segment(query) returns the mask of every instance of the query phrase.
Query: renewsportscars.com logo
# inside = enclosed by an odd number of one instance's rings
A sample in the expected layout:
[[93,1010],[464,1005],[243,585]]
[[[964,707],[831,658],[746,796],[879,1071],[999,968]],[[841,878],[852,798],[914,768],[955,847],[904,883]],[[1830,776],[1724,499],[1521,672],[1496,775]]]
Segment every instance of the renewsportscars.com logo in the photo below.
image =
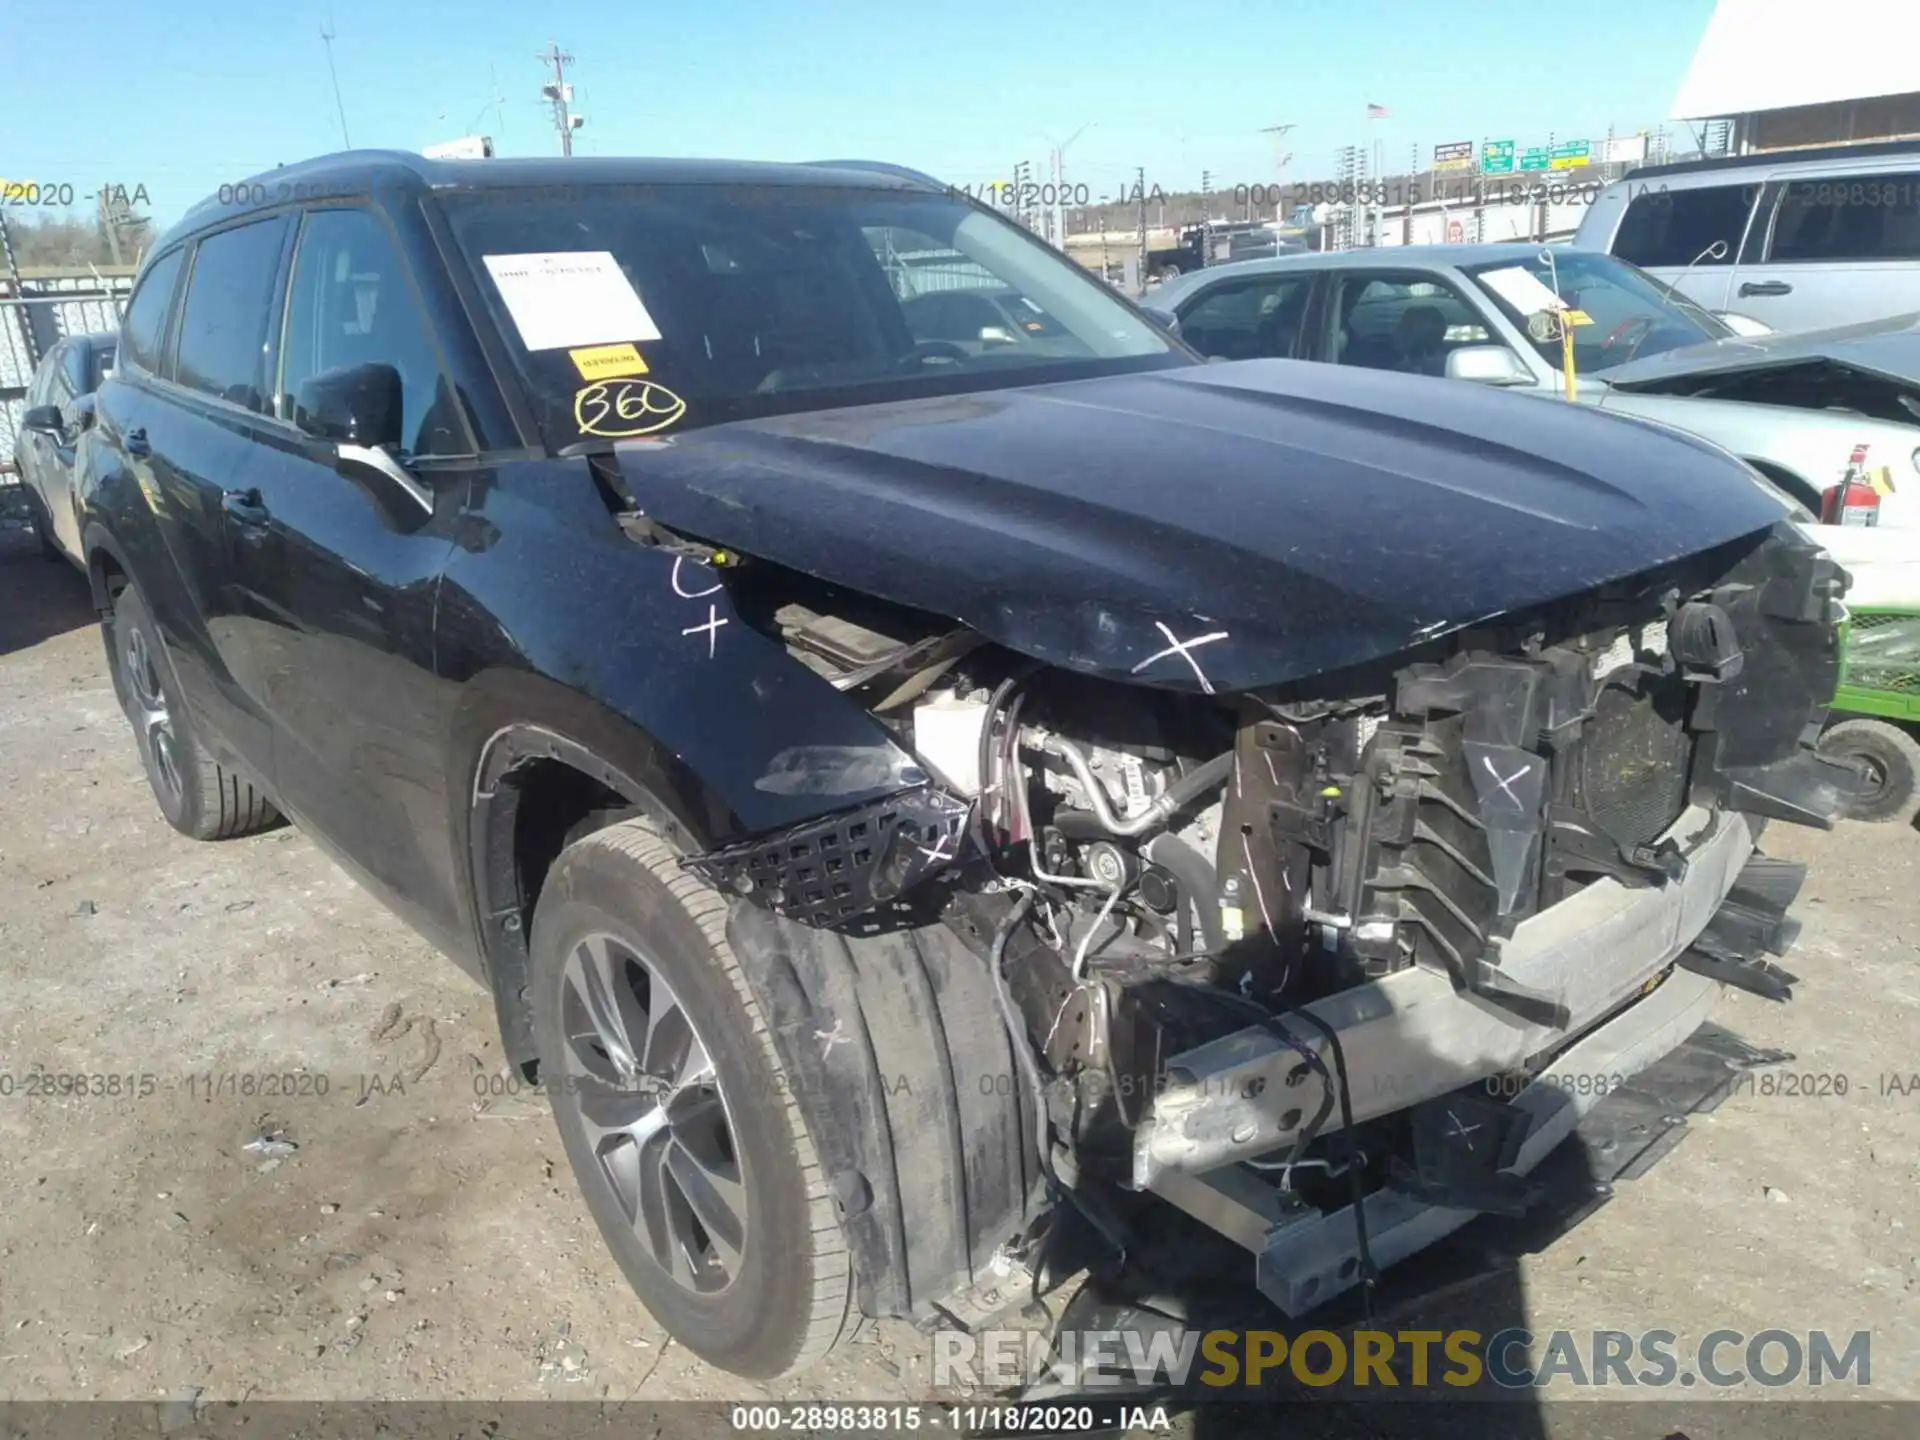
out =
[[1676,1332],[1611,1330],[1534,1332],[1513,1326],[1488,1334],[1471,1330],[1307,1330],[1294,1335],[1263,1330],[1062,1331],[1052,1337],[1027,1330],[942,1331],[933,1335],[933,1385],[1010,1387],[1048,1381],[1071,1387],[1193,1385],[1220,1389],[1255,1388],[1287,1379],[1304,1386],[1452,1393],[1490,1385],[1503,1390],[1606,1387],[1637,1388],[1848,1386],[1863,1390],[1871,1384],[1871,1336],[1859,1330],[1838,1339],[1821,1332],[1713,1330],[1691,1346]]

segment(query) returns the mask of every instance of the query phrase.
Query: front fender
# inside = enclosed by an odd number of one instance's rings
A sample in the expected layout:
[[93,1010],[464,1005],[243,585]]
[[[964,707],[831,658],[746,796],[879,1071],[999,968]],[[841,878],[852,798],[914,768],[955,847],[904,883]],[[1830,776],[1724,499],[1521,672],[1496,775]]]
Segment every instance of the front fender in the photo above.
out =
[[515,892],[512,809],[495,804],[503,778],[528,762],[551,759],[589,776],[645,814],[689,854],[850,808],[925,781],[925,772],[874,718],[746,621],[713,570],[635,543],[618,527],[581,461],[527,461],[475,477],[440,588],[435,624],[436,669],[460,688],[447,741],[450,814],[480,954],[499,1002],[509,1050],[515,1052],[515,993],[524,972],[523,898]]
[[514,463],[478,478],[444,575],[434,630],[439,673],[468,687],[495,671],[541,676],[634,728],[701,788],[714,842],[792,825],[926,782],[927,774],[874,717],[803,665],[743,616],[717,571],[629,540],[596,492],[583,460]]

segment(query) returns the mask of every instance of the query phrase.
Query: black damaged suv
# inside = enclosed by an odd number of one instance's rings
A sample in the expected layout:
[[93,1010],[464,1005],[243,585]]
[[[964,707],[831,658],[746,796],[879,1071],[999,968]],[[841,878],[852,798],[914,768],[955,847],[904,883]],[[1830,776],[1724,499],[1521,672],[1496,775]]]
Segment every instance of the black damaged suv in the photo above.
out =
[[1756,849],[1766,819],[1825,825],[1850,778],[1808,748],[1834,684],[1843,577],[1742,465],[1701,441],[1611,417],[1427,380],[1272,360],[1210,366],[1034,237],[926,177],[885,167],[604,160],[445,162],[361,152],[272,172],[198,207],[146,261],[78,460],[83,545],[117,686],[161,809],[189,836],[237,837],[287,816],[492,991],[509,1060],[547,1091],[587,1203],[641,1300],[692,1351],[743,1376],[776,1377],[819,1359],[865,1315],[980,1314],[1007,1267],[1032,1263],[1068,1203],[1115,1227],[1101,1188],[1153,1193],[1250,1245],[1261,1290],[1296,1315],[1482,1211],[1524,1211],[1534,1169],[1594,1100],[1555,1067],[1633,1075],[1687,1040],[1725,984],[1783,997],[1798,869]]

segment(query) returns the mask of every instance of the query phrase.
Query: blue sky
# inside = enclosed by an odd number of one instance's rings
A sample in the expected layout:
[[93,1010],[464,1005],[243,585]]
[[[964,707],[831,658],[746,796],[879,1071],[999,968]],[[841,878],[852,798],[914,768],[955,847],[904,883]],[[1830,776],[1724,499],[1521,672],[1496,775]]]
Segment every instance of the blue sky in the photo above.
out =
[[[860,156],[911,164],[957,184],[1005,179],[1022,158],[1044,173],[1049,146],[1090,125],[1067,152],[1067,179],[1110,191],[1144,167],[1149,185],[1190,189],[1207,167],[1217,186],[1276,179],[1276,149],[1261,127],[1292,122],[1290,180],[1329,176],[1336,147],[1378,135],[1395,170],[1416,146],[1463,139],[1594,138],[1663,121],[1712,7],[1712,0],[1621,0],[1556,12],[1535,0],[1214,0],[1199,5],[978,0],[950,6],[852,0],[798,6],[707,0],[694,4],[410,4],[341,0],[267,8],[198,0],[89,2],[79,49],[69,7],[8,4],[0,18],[0,54],[11,56],[0,114],[0,177],[71,183],[82,196],[104,184],[145,185],[163,224],[222,183],[343,146],[320,28],[330,20],[348,130],[355,145],[413,148],[477,130],[494,135],[502,154],[556,154],[537,55],[552,38],[574,54],[580,153],[732,156],[792,160]],[[1370,101],[1393,112],[1370,131],[1363,115]]]

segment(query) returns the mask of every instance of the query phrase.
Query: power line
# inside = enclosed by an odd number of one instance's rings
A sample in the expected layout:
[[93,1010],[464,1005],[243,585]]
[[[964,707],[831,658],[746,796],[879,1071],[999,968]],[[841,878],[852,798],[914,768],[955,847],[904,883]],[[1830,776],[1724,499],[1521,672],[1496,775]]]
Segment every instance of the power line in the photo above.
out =
[[344,109],[331,47],[335,34],[329,21],[321,27],[320,35],[326,50],[327,60],[344,144],[348,150],[352,148],[344,113]]
[[479,131],[489,109],[495,113],[494,137],[496,141],[504,134],[504,118],[507,96],[501,91],[496,67],[490,66],[490,98],[480,109],[469,129],[475,132]]

